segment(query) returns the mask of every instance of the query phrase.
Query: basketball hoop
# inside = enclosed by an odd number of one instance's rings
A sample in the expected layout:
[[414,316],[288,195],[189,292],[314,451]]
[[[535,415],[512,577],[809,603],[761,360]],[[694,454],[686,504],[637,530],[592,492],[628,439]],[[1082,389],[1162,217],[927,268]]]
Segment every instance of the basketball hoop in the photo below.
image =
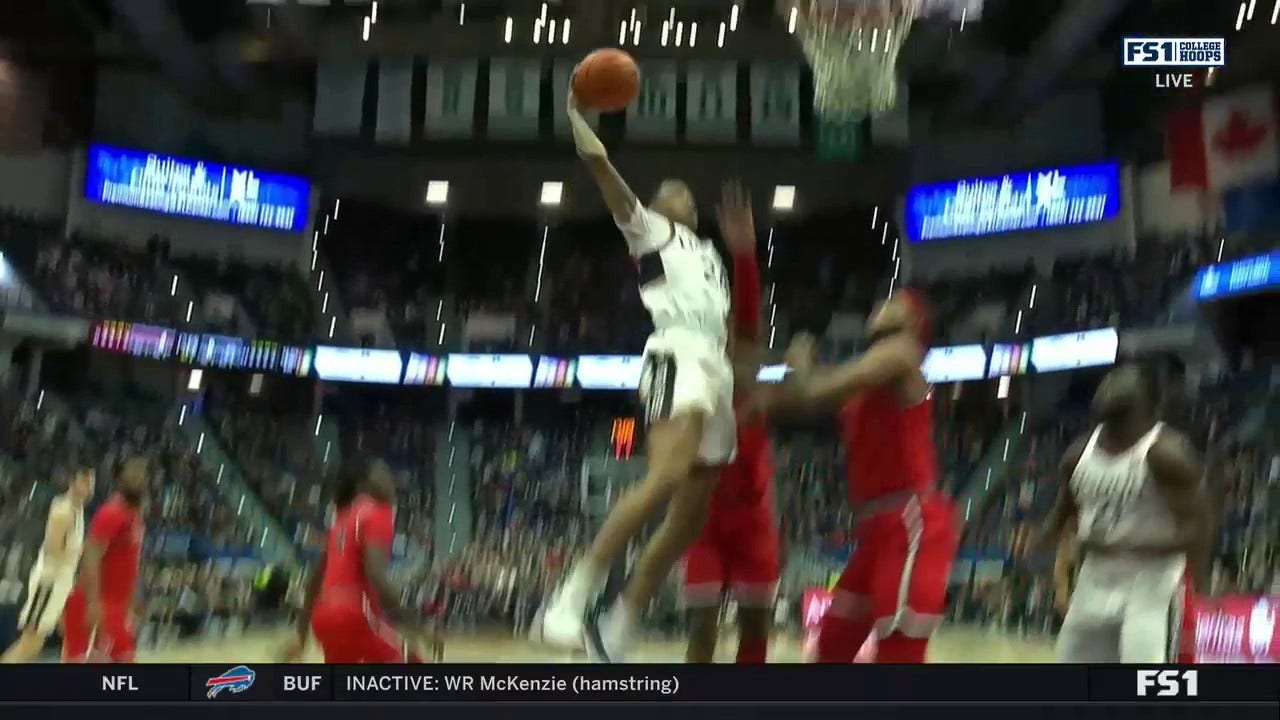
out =
[[795,0],[788,12],[794,15],[796,33],[814,74],[814,110],[822,120],[832,122],[854,121],[889,110],[896,104],[897,96],[896,61],[914,20],[920,13],[922,0]]

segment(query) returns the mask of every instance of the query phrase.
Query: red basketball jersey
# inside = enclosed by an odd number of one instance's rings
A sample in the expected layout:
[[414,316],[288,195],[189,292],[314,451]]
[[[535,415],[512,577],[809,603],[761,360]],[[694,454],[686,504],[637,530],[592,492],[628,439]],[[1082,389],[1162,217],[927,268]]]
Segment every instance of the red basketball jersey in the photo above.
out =
[[372,547],[389,554],[394,537],[394,510],[392,504],[379,501],[367,495],[360,495],[349,505],[338,512],[329,530],[326,560],[319,603],[352,601],[367,602],[371,607],[378,608],[378,594],[366,575],[363,563],[364,548]]
[[89,541],[101,543],[105,548],[101,563],[100,578],[100,597],[103,605],[128,607],[132,602],[136,590],[140,558],[144,534],[144,525],[140,511],[131,505],[121,495],[113,495],[94,515],[87,532]]
[[762,417],[739,422],[737,426],[737,454],[734,461],[722,469],[721,478],[712,495],[710,507],[712,513],[752,508],[769,507],[772,495],[770,486],[773,476],[773,463],[766,423]]
[[934,442],[931,395],[911,406],[905,406],[894,388],[885,386],[860,392],[842,407],[839,418],[847,455],[848,489],[850,502],[855,506],[883,495],[912,490],[925,493],[933,489],[937,478],[937,456]]

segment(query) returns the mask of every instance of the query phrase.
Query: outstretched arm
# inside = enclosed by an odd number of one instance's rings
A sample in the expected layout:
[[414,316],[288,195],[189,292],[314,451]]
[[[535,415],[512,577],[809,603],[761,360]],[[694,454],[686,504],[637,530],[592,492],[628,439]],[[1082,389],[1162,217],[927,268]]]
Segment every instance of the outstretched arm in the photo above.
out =
[[903,379],[920,368],[919,347],[908,338],[897,338],[875,343],[862,357],[829,367],[813,367],[813,339],[807,336],[800,336],[793,343],[787,354],[787,361],[793,370],[775,398],[775,403],[790,410],[801,411],[838,404],[864,389],[883,385]]
[[569,90],[567,111],[574,141],[577,151],[593,177],[609,210],[620,226],[631,223],[640,205],[637,198],[610,162],[604,146],[581,112],[574,94]]
[[717,220],[721,235],[732,258],[733,270],[733,281],[731,297],[731,355],[735,368],[735,382],[750,387],[758,373],[760,361],[759,351],[761,274],[756,254],[756,237],[749,195],[738,182],[724,184],[721,201],[717,208]]

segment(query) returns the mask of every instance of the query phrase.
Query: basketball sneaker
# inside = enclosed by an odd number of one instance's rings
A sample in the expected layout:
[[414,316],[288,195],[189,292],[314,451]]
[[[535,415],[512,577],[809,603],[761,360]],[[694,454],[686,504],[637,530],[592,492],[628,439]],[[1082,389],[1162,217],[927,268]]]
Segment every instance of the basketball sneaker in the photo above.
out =
[[625,663],[627,654],[632,645],[635,622],[619,600],[612,608],[591,618],[585,625],[583,637],[589,659],[593,662],[609,664]]
[[584,633],[584,610],[573,605],[562,588],[552,595],[535,616],[531,631],[531,639],[538,643],[568,650],[582,650]]

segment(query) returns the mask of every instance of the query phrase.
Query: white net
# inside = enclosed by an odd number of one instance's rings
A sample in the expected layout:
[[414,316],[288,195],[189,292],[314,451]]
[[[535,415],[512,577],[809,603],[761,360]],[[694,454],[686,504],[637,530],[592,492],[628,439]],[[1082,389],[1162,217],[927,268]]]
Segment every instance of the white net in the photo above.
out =
[[914,20],[920,9],[920,0],[807,0],[796,5],[796,31],[814,74],[815,110],[821,119],[831,121],[849,121],[884,112],[894,106],[897,94],[896,61]]

